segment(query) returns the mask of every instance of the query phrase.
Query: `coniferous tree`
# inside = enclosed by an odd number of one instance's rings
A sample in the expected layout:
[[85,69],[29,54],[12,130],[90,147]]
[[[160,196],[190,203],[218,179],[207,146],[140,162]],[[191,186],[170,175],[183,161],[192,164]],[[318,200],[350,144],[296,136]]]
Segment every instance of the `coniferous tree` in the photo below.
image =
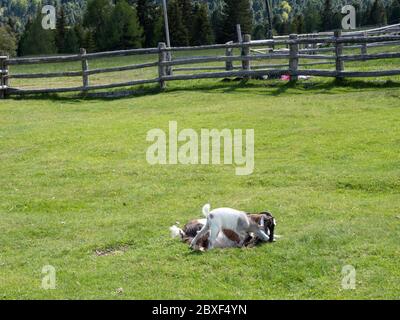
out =
[[324,6],[322,14],[322,27],[324,31],[328,31],[333,29],[333,11],[332,0],[325,0]]
[[273,18],[274,33],[279,34],[284,34],[284,23],[281,16],[279,15],[275,15]]
[[[363,12],[361,4],[361,0],[353,0],[351,4],[355,9],[356,15],[356,27],[361,27],[362,23],[362,20]],[[343,16],[342,17],[343,19]]]
[[320,30],[322,21],[321,22],[321,17],[319,12],[315,6],[311,3],[309,2],[306,7],[305,10],[304,22],[306,31],[308,33],[316,32]]
[[267,25],[263,24],[258,24],[255,26],[254,27],[252,35],[252,39],[257,40],[262,40],[266,38],[267,30]]
[[19,44],[19,51],[18,49],[20,55],[32,55],[53,54],[57,52],[55,41],[55,32],[52,30],[47,30],[43,29],[42,24],[42,16],[40,11],[35,18],[27,23],[25,30],[21,37]]
[[171,41],[172,45],[179,46],[185,46],[189,45],[189,32],[186,27],[183,20],[183,14],[178,0],[171,0],[168,4],[169,24]]
[[381,0],[375,0],[371,8],[371,10],[369,18],[369,24],[372,25],[382,25],[387,23],[386,9]]
[[332,21],[332,29],[341,29],[342,27],[342,23],[343,15],[342,15],[340,10],[338,11],[333,12]]
[[79,23],[78,23],[73,27],[76,37],[77,37],[78,47],[81,48],[85,48],[88,52],[88,48],[85,45],[86,32],[82,25]]
[[125,0],[117,0],[117,3],[114,8],[111,16],[108,33],[108,43],[107,50],[120,50],[127,49],[138,48],[142,47],[143,37],[143,30],[140,25],[137,15],[136,9],[128,4]]
[[65,35],[64,52],[67,53],[78,53],[80,48],[79,44],[79,40],[74,28],[70,28],[66,31]]
[[112,11],[113,13],[113,8],[109,0],[90,0],[88,3],[86,12],[84,18],[84,26],[89,29],[91,34],[90,36],[94,42],[97,50],[103,51],[108,49],[109,39],[109,28]]
[[7,24],[11,33],[15,35],[18,34],[19,25],[17,19],[14,17],[9,17],[7,20]]
[[208,14],[208,8],[206,4],[198,4],[195,8],[193,16],[193,26],[191,40],[191,45],[204,45],[213,43],[214,40],[212,26]]
[[235,40],[237,40],[236,24],[241,24],[241,29],[243,34],[247,33],[251,34],[253,26],[252,12],[249,0],[224,0],[225,5],[223,11],[223,24],[222,37],[224,42]]
[[370,18],[372,9],[372,3],[370,2],[368,2],[366,6],[366,8],[364,13],[362,17],[362,21],[361,22],[363,26],[368,26],[370,22]]
[[57,51],[60,53],[66,53],[65,47],[66,27],[66,18],[65,13],[63,7],[61,7],[60,11],[59,11],[57,19],[56,32],[56,40]]
[[151,47],[157,47],[158,43],[160,42],[164,42],[165,37],[164,24],[164,20],[162,10],[163,9],[159,6],[158,6],[154,8],[154,15],[153,28],[153,32],[151,37],[151,41],[148,42],[148,46]]
[[142,26],[144,34],[144,47],[156,47],[157,43],[161,41],[162,37],[162,24],[163,22],[161,9],[154,1],[144,0],[137,0],[137,12],[140,24]]
[[389,7],[389,24],[391,24],[400,23],[400,0],[393,0],[390,6]]
[[0,55],[10,56],[14,57],[16,55],[17,51],[17,40],[15,34],[13,33],[11,28],[7,26],[0,26]]
[[194,9],[194,8],[192,4],[192,0],[176,0],[178,1],[182,17],[182,21],[185,27],[188,31],[189,35],[192,34],[193,30]]
[[294,27],[292,32],[299,34],[307,33],[306,32],[305,25],[305,21],[303,16],[302,15],[298,15],[293,19],[295,28]]
[[223,33],[223,18],[221,10],[217,9],[213,11],[211,15],[211,23],[213,31],[215,41],[218,43],[222,43],[224,38]]
[[289,28],[289,33],[292,34],[296,34],[298,33],[297,29],[298,31],[298,23],[297,19],[292,19],[292,20],[289,24],[288,22]]
[[89,30],[84,33],[83,44],[79,47],[85,48],[88,53],[92,53],[96,51],[97,49],[96,43],[94,35],[92,31]]

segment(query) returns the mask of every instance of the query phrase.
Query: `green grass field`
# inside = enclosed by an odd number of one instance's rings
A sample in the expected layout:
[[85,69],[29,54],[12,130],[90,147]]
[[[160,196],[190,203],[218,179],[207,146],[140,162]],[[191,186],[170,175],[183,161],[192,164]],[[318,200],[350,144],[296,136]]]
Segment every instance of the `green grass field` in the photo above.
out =
[[[294,86],[275,81],[224,82],[213,80],[169,83],[165,93],[149,90],[131,97],[117,100],[81,99],[66,96],[0,100],[0,299],[290,299],[398,299],[400,295],[400,81],[395,77],[392,81],[348,81],[340,85],[328,80],[313,79]],[[236,176],[233,166],[191,165],[148,165],[145,152],[151,143],[146,141],[146,133],[153,128],[167,129],[170,120],[178,121],[178,128],[255,129],[255,169],[251,176]],[[270,210],[278,220],[277,233],[283,236],[275,243],[247,249],[212,250],[206,253],[194,253],[184,244],[170,237],[168,228],[178,220],[182,223],[201,216],[201,206],[208,202],[214,207],[228,206],[252,212]],[[56,270],[56,290],[42,290],[42,267],[51,264]],[[356,290],[342,289],[342,267],[352,265],[356,271]]]

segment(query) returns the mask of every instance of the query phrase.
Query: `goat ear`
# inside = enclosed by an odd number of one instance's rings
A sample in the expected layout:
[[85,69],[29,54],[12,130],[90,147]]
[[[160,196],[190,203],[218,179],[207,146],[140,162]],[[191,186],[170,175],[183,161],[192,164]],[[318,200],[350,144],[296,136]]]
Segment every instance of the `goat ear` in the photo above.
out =
[[265,222],[264,221],[264,216],[263,214],[260,220],[260,226],[263,227],[264,227]]

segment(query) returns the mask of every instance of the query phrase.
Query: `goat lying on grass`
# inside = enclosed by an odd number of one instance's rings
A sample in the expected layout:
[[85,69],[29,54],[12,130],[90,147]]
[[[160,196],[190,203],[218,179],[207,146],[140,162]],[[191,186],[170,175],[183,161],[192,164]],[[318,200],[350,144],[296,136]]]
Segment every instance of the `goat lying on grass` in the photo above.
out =
[[196,219],[189,222],[181,229],[175,225],[170,228],[172,237],[180,237],[183,242],[189,243],[192,248],[196,250],[203,250],[215,248],[244,247],[251,247],[263,242],[273,242],[275,237],[274,232],[276,221],[270,212],[262,212],[258,214],[251,214],[229,208],[223,208],[215,209],[210,212],[210,207],[208,204],[203,207],[203,213],[207,219]]

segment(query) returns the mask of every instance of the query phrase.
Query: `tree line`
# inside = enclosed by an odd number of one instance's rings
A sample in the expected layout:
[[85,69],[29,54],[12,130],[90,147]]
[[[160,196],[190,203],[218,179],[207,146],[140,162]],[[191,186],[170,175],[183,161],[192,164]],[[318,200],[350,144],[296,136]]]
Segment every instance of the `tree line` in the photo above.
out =
[[[37,13],[28,19],[23,29],[12,18],[0,20],[0,54],[17,55],[32,55],[79,52],[79,48],[85,48],[89,52],[148,47],[154,47],[165,39],[163,15],[160,1],[154,0],[90,0],[86,3],[82,0],[64,1],[53,0],[57,7],[57,22],[55,30],[43,30],[42,25],[43,14],[35,6]],[[211,0],[207,1],[193,0],[167,0],[171,42],[175,46],[198,45],[227,42],[233,40],[237,40],[236,25],[240,24],[243,33],[251,33],[254,39],[265,39],[269,27],[262,4],[265,0]],[[335,0],[305,1],[300,8],[295,6],[293,1],[272,1],[273,7],[273,34],[306,33],[337,29],[341,27],[342,14]],[[358,27],[384,25],[388,23],[400,23],[400,0],[371,0],[365,5],[365,1],[354,0],[350,3],[356,7]],[[80,15],[72,13],[75,7],[84,12]]]
[[[341,12],[340,8],[334,0],[325,0],[321,3],[310,1],[306,2],[300,11],[295,12],[288,1],[281,1],[279,5],[274,8],[273,24],[275,34],[308,33],[323,31],[330,31],[341,28],[341,24],[343,16]],[[400,23],[400,0],[392,0],[388,1],[378,0],[366,1],[354,0],[352,1],[346,1],[346,3],[354,6],[356,10],[356,17],[357,27],[380,26],[390,24]],[[258,25],[253,33],[255,38],[262,38],[268,25]]]

